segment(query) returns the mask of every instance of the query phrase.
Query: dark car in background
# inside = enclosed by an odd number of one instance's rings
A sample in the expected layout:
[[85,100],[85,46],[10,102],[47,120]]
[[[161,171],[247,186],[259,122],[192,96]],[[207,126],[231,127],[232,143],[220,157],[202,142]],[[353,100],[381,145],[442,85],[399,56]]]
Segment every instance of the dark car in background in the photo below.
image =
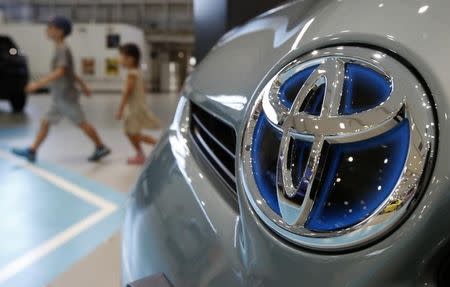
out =
[[29,75],[28,67],[26,57],[21,54],[18,47],[10,37],[2,35],[0,35],[0,88],[1,86],[0,98],[9,101],[14,112],[22,112],[26,103],[26,93],[23,91],[25,86],[28,81]]

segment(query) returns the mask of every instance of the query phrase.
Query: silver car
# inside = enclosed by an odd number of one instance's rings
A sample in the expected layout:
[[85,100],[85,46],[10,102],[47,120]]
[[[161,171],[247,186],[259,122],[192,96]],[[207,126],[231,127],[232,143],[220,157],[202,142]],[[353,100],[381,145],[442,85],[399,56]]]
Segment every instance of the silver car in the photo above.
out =
[[450,2],[445,0],[410,1],[402,0],[377,1],[353,0],[316,1],[306,0],[289,3],[266,13],[225,34],[186,82],[173,123],[163,137],[146,166],[131,196],[123,231],[123,281],[132,286],[450,286],[450,230],[449,147],[450,61]]

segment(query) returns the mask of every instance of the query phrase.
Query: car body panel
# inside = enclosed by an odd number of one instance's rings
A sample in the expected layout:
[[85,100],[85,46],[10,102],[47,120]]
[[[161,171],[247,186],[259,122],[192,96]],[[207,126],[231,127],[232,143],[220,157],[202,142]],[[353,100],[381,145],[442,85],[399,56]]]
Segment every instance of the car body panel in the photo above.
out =
[[[376,1],[339,0],[333,1],[300,1],[288,4],[257,17],[246,25],[235,29],[224,36],[187,81],[183,99],[173,125],[152,156],[133,194],[125,223],[123,245],[125,282],[163,271],[176,286],[426,286],[436,286],[436,271],[443,258],[449,254],[450,218],[447,211],[450,203],[448,154],[445,147],[450,144],[448,119],[450,94],[450,83],[448,79],[450,40],[446,36],[450,23],[448,16],[450,2],[442,0],[422,1]],[[224,200],[219,191],[220,180],[213,176],[204,176],[208,168],[194,154],[199,152],[189,143],[187,102],[186,97],[232,125],[237,132],[238,152],[247,113],[262,85],[287,63],[308,52],[331,45],[368,45],[390,51],[416,70],[428,87],[436,105],[437,122],[439,127],[438,148],[434,170],[423,197],[408,219],[389,236],[367,247],[350,252],[334,253],[313,252],[284,241],[262,223],[251,207],[243,191],[241,168],[237,162],[238,196],[239,208],[234,207],[232,201]],[[184,243],[186,239],[169,225],[189,226],[187,219],[200,223],[198,240],[206,249],[187,260],[178,260],[171,249],[175,245]],[[148,201],[144,205],[138,197],[143,195],[142,178],[147,178],[148,192],[159,194],[164,201]],[[155,210],[164,210],[165,216],[174,218],[173,222],[162,222],[155,233],[152,228],[155,218],[162,217]],[[153,240],[158,240],[158,247],[147,244]],[[183,209],[176,208],[183,197]],[[205,277],[217,279],[208,282]]]
[[[160,141],[157,149],[153,152],[149,165],[145,168],[149,173],[142,174],[135,191],[131,196],[125,221],[126,229],[134,232],[124,232],[123,249],[123,276],[125,282],[130,282],[154,273],[164,272],[175,286],[208,286],[214,281],[216,286],[230,286],[228,279],[236,280],[232,286],[240,286],[238,277],[235,273],[242,269],[237,267],[236,226],[239,222],[236,199],[223,197],[211,192],[224,184],[213,177],[207,177],[207,167],[195,158],[188,147],[188,135],[179,133],[172,128]],[[156,182],[152,179],[156,175],[163,180]],[[222,285],[220,278],[228,278]],[[187,102],[182,99],[180,106]],[[161,258],[154,260],[147,260],[150,258]]]

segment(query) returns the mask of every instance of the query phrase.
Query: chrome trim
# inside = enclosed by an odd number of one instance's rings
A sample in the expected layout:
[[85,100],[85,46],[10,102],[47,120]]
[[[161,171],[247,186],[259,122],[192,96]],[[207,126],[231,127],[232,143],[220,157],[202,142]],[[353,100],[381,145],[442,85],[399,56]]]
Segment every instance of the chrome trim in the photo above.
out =
[[[418,197],[425,188],[421,185],[425,169],[434,159],[436,126],[431,103],[422,85],[406,67],[389,55],[367,48],[341,46],[314,51],[290,63],[268,80],[266,85],[260,90],[249,114],[240,150],[242,159],[239,163],[240,181],[249,200],[258,215],[267,225],[284,238],[302,246],[318,250],[344,250],[365,244],[381,237],[398,225],[414,206],[414,199]],[[365,220],[351,227],[331,232],[315,232],[307,229],[304,225],[314,204],[317,180],[316,175],[322,147],[325,142],[334,143],[354,142],[374,137],[381,134],[393,127],[405,117],[410,121],[410,145],[404,169],[395,187],[388,198]],[[282,217],[278,215],[266,204],[264,199],[260,194],[253,175],[251,155],[253,135],[257,120],[263,110],[270,123],[283,133],[277,170],[277,193]],[[344,63],[356,63],[370,68],[385,76],[391,84],[391,94],[385,102],[370,110],[350,115],[338,115],[344,77]],[[313,146],[301,184],[306,185],[306,197],[300,205],[289,200],[297,191],[292,182],[292,175],[287,154],[292,138],[301,138],[312,142]],[[279,100],[279,89],[284,82],[297,72],[319,64],[301,88],[291,108],[287,109]],[[309,92],[324,83],[326,84],[323,106],[319,117],[299,111]],[[296,210],[296,216],[292,216],[292,209]],[[395,202],[395,209],[390,208]]]

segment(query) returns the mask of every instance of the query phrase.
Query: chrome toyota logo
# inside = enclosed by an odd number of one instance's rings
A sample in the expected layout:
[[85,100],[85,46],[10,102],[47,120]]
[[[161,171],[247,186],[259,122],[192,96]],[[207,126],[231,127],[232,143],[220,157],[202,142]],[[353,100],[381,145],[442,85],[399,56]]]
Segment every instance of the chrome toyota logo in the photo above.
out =
[[408,69],[389,55],[371,49],[352,47],[334,47],[313,52],[288,64],[275,74],[260,91],[252,110],[243,138],[241,167],[244,189],[252,206],[263,221],[279,234],[289,240],[310,248],[332,250],[346,249],[369,242],[392,230],[409,212],[419,197],[429,172],[435,146],[435,122],[431,102],[422,85]]

